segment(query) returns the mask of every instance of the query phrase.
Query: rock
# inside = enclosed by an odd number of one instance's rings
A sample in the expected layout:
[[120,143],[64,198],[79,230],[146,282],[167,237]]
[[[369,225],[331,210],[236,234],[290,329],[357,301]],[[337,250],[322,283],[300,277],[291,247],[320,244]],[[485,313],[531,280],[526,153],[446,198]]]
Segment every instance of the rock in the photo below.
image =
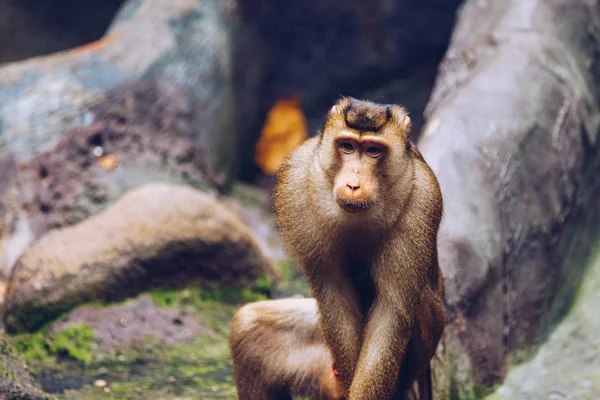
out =
[[269,260],[263,255],[249,231],[239,218],[211,196],[186,186],[162,183],[155,183],[142,186],[126,194],[112,206],[76,225],[51,231],[42,237],[21,256],[12,274],[7,294],[4,319],[8,331],[13,332],[36,329],[41,324],[81,303],[89,301],[122,299],[150,288],[187,285],[196,282],[212,282],[249,284],[260,277],[275,278],[278,274]]
[[[0,67],[0,127],[1,159],[11,155],[19,162],[27,162],[38,152],[51,150],[61,139],[64,133],[78,127],[92,125],[98,117],[92,109],[95,104],[103,102],[108,90],[117,89],[128,82],[150,79],[163,79],[188,96],[189,102],[186,119],[195,140],[203,145],[205,159],[223,181],[229,177],[234,159],[231,154],[235,152],[234,112],[232,93],[229,27],[232,18],[230,1],[156,0],[130,0],[124,4],[107,33],[101,40],[67,51]],[[161,126],[166,130],[169,124],[177,121],[167,120]],[[155,110],[146,107],[144,115],[151,115]],[[126,114],[122,124],[128,123]]]
[[104,99],[93,106],[94,122],[89,126],[81,126],[63,134],[58,142],[52,149],[33,156],[29,161],[18,164],[13,157],[3,159],[0,205],[0,254],[5,256],[0,259],[0,269],[7,276],[19,255],[33,240],[49,230],[75,224],[110,205],[123,193],[142,184],[158,180],[186,183],[210,192],[218,185],[206,162],[201,144],[197,141],[191,121],[193,117],[193,104],[185,92],[165,80],[151,80],[124,85],[108,91]]
[[227,207],[236,212],[253,233],[264,254],[272,260],[279,261],[286,259],[286,255],[283,246],[283,242],[277,229],[274,215],[272,209],[272,195],[270,191],[265,190],[241,183],[236,183],[232,187],[227,196],[223,198],[223,202]]
[[270,293],[270,298],[283,298],[296,296],[305,297],[311,296],[306,279],[295,262],[285,252],[282,239],[276,227],[275,217],[272,211],[273,210],[271,191],[261,189],[241,183],[236,183],[228,194],[223,200],[228,207],[235,211],[251,230],[264,254],[275,262],[283,278],[275,282]]
[[82,324],[92,329],[94,333],[93,343],[104,352],[127,348],[132,342],[145,340],[150,337],[171,346],[187,342],[196,337],[210,332],[210,328],[201,325],[195,315],[182,307],[165,308],[158,306],[148,295],[142,295],[137,298],[128,300],[121,304],[112,304],[108,306],[90,305],[83,305],[78,307],[66,316],[53,323],[48,330],[51,335],[61,332],[70,327]]
[[573,307],[531,359],[521,365],[511,368],[502,385],[486,399],[491,400],[531,398],[567,398],[591,400],[600,398],[600,335],[600,314],[596,308],[600,301],[600,242],[597,243],[595,253],[588,265]]
[[[255,145],[269,109],[280,99],[295,95],[300,98],[302,107],[307,116],[308,132],[314,134],[333,99],[340,94],[379,101],[402,102],[410,108],[418,123],[427,99],[421,93],[429,94],[437,65],[447,47],[459,0],[428,0],[417,2],[406,0],[391,1],[385,0],[306,0],[301,2],[272,0],[245,0],[237,3],[237,22],[233,30],[234,56],[234,73],[236,85],[237,123],[239,130],[240,175],[251,180],[257,171],[253,163]],[[418,88],[414,90],[414,82],[423,82]],[[389,88],[391,80],[395,87]]]
[[32,380],[26,366],[16,355],[12,349],[6,342],[4,338],[0,338],[0,399],[11,400],[50,400],[54,398],[42,392]]
[[0,280],[7,279],[16,260],[32,242],[50,229],[72,225],[105,208],[123,193],[142,184],[155,181],[183,182],[209,191],[219,188],[231,175],[235,152],[234,111],[229,44],[231,11],[229,1],[207,1],[177,0],[166,2],[155,0],[130,0],[124,5],[106,35],[99,41],[61,53],[0,66]]
[[545,2],[536,0],[493,2],[465,1],[428,107],[428,119],[419,143],[423,155],[439,178],[445,201],[445,214],[439,234],[439,256],[446,283],[446,299],[449,321],[441,357],[449,365],[441,369],[451,373],[439,386],[459,391],[452,396],[475,398],[503,377],[511,357],[543,340],[549,329],[566,311],[581,279],[586,258],[598,235],[600,222],[596,199],[600,193],[598,127],[600,120],[597,54],[600,49],[600,27],[595,17],[600,10],[600,5],[582,1]]

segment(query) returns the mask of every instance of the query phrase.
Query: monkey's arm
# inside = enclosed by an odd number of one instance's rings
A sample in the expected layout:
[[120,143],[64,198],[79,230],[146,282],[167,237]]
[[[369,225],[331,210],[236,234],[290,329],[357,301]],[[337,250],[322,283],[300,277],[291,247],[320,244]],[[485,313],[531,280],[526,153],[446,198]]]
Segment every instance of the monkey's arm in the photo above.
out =
[[377,294],[367,320],[358,362],[348,397],[349,400],[368,399],[389,399],[395,391],[400,367],[405,357],[406,349],[411,338],[415,311],[422,291],[426,287],[428,272],[436,257],[435,240],[413,240],[412,232],[408,236],[404,231],[404,236],[412,239],[407,241],[392,241],[400,246],[389,247],[374,266],[372,273],[375,281]]
[[389,399],[394,392],[400,367],[405,355],[413,322],[412,316],[404,314],[398,307],[394,300],[379,296],[371,311],[364,335],[364,339],[354,377],[349,393],[348,400]]
[[[335,273],[335,268],[321,268],[320,278],[308,276],[312,291],[317,301],[320,315],[320,325],[325,340],[331,350],[335,365],[345,389],[349,390],[356,365],[358,361],[364,325],[364,318],[357,300],[358,298],[354,288],[348,278],[342,274]],[[324,275],[324,271],[330,272]]]

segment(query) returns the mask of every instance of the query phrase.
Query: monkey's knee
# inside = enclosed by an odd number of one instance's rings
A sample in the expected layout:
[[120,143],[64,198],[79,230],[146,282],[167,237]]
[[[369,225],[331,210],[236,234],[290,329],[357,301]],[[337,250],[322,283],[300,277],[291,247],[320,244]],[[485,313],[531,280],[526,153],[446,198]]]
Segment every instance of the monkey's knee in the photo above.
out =
[[255,328],[258,316],[255,304],[247,304],[240,308],[235,314],[232,320],[231,329],[229,335],[229,347],[233,361],[234,375],[236,382],[243,378],[247,374],[248,364],[254,363],[257,356],[257,352],[256,345],[252,343],[257,333]]
[[241,307],[234,315],[232,321],[231,336],[242,334],[252,329],[252,327],[256,325],[256,322],[259,314],[257,312],[257,305],[254,303],[250,303]]

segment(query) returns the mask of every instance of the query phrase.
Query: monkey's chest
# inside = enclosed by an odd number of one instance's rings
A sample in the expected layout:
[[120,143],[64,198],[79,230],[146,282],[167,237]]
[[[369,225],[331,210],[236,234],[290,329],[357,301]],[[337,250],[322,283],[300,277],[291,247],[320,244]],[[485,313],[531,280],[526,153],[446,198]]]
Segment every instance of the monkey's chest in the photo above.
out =
[[375,298],[375,288],[370,269],[369,263],[360,259],[350,258],[347,263],[348,276],[350,276],[352,284],[354,288],[362,309],[363,315],[367,315]]

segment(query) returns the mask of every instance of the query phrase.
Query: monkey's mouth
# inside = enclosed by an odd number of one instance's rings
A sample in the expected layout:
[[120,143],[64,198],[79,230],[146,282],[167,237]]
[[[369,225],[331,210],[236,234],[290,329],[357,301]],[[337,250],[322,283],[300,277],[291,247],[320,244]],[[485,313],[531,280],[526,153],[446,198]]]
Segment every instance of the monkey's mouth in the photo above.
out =
[[373,205],[373,201],[369,200],[364,200],[358,201],[338,198],[336,200],[339,206],[344,210],[348,212],[353,213],[363,212],[369,209]]

